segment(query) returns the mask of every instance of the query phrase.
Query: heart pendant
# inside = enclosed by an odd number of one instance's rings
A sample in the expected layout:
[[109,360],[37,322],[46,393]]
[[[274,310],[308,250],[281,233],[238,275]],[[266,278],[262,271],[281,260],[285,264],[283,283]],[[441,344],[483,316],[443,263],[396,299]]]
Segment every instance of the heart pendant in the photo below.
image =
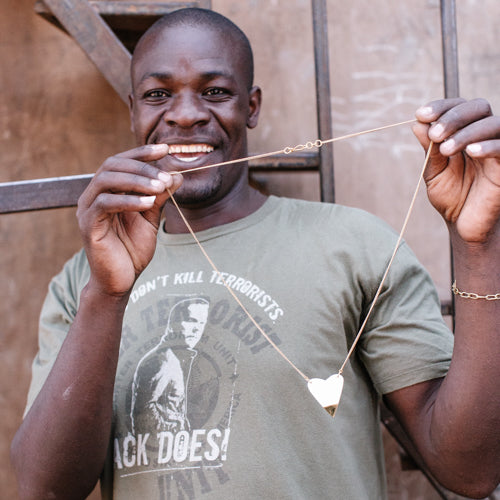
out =
[[343,388],[344,381],[343,376],[339,373],[332,375],[327,380],[316,378],[310,379],[308,382],[308,389],[322,407],[333,417],[339,404]]

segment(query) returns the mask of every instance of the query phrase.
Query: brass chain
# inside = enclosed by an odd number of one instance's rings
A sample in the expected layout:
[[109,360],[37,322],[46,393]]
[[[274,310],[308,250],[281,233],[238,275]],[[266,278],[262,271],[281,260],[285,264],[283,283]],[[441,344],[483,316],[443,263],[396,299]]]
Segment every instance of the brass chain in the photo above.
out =
[[456,281],[454,281],[452,285],[452,291],[454,294],[466,299],[477,300],[482,299],[490,301],[496,300],[500,300],[500,293],[494,294],[482,295],[472,292],[465,292],[458,289],[456,285]]

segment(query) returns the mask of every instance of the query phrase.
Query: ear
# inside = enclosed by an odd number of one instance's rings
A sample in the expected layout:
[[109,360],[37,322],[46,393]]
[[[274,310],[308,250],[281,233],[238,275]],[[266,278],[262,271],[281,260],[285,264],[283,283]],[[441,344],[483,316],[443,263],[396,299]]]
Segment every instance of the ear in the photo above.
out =
[[132,93],[131,92],[128,96],[129,104],[130,127],[131,131],[135,134],[134,120],[134,98]]
[[247,120],[247,127],[251,129],[257,126],[261,106],[262,96],[261,88],[257,86],[253,86],[249,92],[249,114]]

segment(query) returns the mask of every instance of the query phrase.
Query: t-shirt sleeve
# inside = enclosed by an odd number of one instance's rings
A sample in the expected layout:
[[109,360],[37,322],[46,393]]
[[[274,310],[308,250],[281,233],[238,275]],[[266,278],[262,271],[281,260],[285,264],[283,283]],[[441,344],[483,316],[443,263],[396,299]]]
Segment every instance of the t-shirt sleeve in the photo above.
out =
[[38,340],[39,348],[32,364],[32,376],[24,414],[26,415],[44,384],[51,370],[76,314],[81,290],[88,280],[88,274],[84,252],[80,252],[66,263],[62,271],[51,280],[45,300],[40,314]]
[[406,244],[402,244],[387,277],[387,281],[371,317],[367,324],[367,331],[363,334],[359,354],[378,392],[383,394],[425,381],[445,376],[449,367],[453,346],[453,336],[443,319],[441,314],[439,298],[429,275]]

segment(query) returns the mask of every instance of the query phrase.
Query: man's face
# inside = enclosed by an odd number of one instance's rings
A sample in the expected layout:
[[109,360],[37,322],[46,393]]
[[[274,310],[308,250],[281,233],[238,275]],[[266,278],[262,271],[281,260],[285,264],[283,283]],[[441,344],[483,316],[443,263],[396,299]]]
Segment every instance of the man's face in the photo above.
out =
[[[170,147],[169,155],[157,162],[157,166],[164,170],[185,172],[192,168],[247,156],[246,128],[256,126],[260,103],[260,90],[255,87],[249,91],[240,50],[212,30],[200,27],[181,26],[166,29],[154,39],[150,39],[135,59],[132,76],[134,90],[131,99],[132,128],[139,144],[167,143]],[[228,194],[246,175],[245,170],[237,165],[221,168],[209,169],[184,175],[184,182],[175,197],[184,204],[201,205],[214,202]]]
[[184,337],[186,343],[189,348],[194,348],[199,341],[206,325],[208,314],[208,304],[190,304],[187,309],[187,313],[180,323],[180,332]]

